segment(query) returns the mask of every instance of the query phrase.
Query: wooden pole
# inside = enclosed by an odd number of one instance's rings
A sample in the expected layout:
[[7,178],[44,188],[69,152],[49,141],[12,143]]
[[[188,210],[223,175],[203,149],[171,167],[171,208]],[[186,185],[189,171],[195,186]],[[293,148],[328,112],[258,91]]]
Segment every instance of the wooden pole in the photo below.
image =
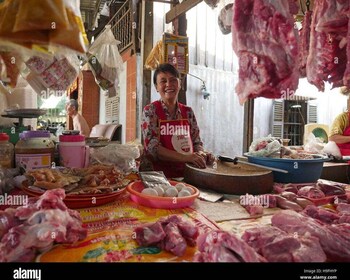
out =
[[249,148],[253,140],[254,117],[254,99],[249,99],[245,102],[244,107],[244,114],[243,141],[243,154],[249,151]]
[[[184,13],[182,14],[173,20],[174,34],[177,35],[183,36],[187,36],[187,22],[186,13]],[[183,104],[186,104],[187,100],[186,101],[187,81],[187,75],[182,75],[181,80],[182,80],[181,87],[178,97],[178,101]]]
[[137,95],[141,98],[138,106],[137,121],[137,137],[143,142],[140,124],[141,122],[142,111],[145,106],[151,102],[151,98],[152,78],[151,76],[152,74],[151,70],[146,69],[144,65],[145,65],[146,60],[153,47],[153,2],[149,1],[142,1],[142,7],[141,32],[141,56],[139,68],[140,78],[140,89],[141,93]]

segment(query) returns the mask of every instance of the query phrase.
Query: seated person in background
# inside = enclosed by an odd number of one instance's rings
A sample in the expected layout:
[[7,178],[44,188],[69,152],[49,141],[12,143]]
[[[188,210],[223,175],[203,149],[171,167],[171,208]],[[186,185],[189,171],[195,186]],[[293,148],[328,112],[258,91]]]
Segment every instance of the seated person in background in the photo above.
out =
[[78,113],[78,104],[77,100],[73,99],[70,99],[67,103],[66,105],[66,109],[67,113],[71,118],[72,116],[73,124],[73,129],[75,130],[79,130],[81,135],[84,135],[85,137],[89,137],[90,133],[90,129],[84,117]]
[[189,107],[178,102],[178,96],[180,89],[180,75],[177,69],[170,64],[160,64],[154,72],[153,82],[160,95],[160,99],[150,104],[146,105],[143,111],[142,122],[141,127],[143,135],[144,146],[146,158],[150,160],[153,170],[158,171],[163,171],[166,177],[183,177],[184,173],[185,163],[190,163],[199,168],[205,168],[207,164],[212,164],[216,158],[210,153],[204,152],[203,144],[200,137],[200,132],[193,110]]
[[349,112],[343,112],[336,117],[331,127],[331,129],[329,135],[329,141],[334,141],[337,145],[339,147],[340,151],[343,156],[347,156],[350,155],[350,120],[349,122],[350,117]]

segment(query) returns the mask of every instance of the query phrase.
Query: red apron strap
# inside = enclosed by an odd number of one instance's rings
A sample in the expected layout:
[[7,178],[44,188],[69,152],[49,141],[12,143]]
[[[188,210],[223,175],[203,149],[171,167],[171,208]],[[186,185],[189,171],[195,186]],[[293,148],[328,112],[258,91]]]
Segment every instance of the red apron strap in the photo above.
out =
[[166,115],[162,107],[161,101],[157,100],[158,101],[154,101],[153,103],[156,109],[156,114],[160,120],[167,120]]
[[180,103],[178,103],[179,108],[181,113],[182,118],[184,119],[188,119],[187,112],[188,112],[188,108],[184,105]]

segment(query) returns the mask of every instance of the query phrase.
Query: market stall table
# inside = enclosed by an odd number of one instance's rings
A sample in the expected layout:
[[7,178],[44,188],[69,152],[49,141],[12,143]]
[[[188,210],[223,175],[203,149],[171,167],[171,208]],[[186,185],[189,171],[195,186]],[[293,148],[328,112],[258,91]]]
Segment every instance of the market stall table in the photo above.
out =
[[[217,195],[221,201],[211,202],[197,199],[191,207],[170,210],[166,209],[158,209],[142,206],[132,201],[129,194],[126,192],[113,202],[95,207],[78,209],[84,225],[88,232],[87,238],[75,244],[58,244],[48,251],[36,257],[36,261],[41,262],[192,262],[198,247],[187,246],[185,254],[180,257],[160,249],[156,246],[140,246],[136,241],[135,228],[149,223],[153,223],[162,218],[166,218],[172,215],[177,215],[186,221],[192,222],[202,233],[220,229],[240,236],[248,229],[271,224],[271,217],[282,209],[278,208],[264,208],[264,212],[257,215],[250,215],[246,209],[239,204],[241,196],[233,195]],[[202,190],[204,198],[211,195]],[[11,194],[21,194],[21,191],[16,190]],[[350,187],[347,185],[344,190],[349,191]],[[328,182],[320,180],[324,183]]]
[[131,201],[127,193],[124,197],[112,203],[97,207],[83,209],[79,209],[80,214],[83,222],[88,231],[88,236],[85,240],[73,245],[57,245],[49,251],[38,256],[37,261],[42,262],[113,262],[117,261],[126,262],[171,262],[192,261],[197,248],[188,246],[184,255],[180,257],[168,252],[162,250],[154,246],[142,247],[137,244],[134,229],[146,223],[155,222],[160,218],[172,215],[179,215],[186,220],[192,222],[202,230],[207,231],[214,229],[219,229],[216,225],[199,212],[191,208],[174,209],[172,210],[148,208],[137,204]]
[[349,163],[347,162],[325,162],[323,166],[322,175],[321,173],[321,178],[324,179],[347,184],[350,183],[350,174]]

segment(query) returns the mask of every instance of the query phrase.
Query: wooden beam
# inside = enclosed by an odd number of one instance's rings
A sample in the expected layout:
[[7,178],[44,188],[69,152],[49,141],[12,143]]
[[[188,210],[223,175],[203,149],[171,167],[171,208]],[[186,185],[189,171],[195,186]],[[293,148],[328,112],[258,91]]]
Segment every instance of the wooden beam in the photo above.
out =
[[178,2],[177,0],[171,1],[173,0],[144,0],[146,1],[157,2],[169,4],[177,4]]
[[[174,32],[175,34],[181,36],[187,36],[187,22],[186,15],[185,13],[173,20]],[[178,101],[181,103],[186,105],[187,103],[186,97],[187,87],[187,75],[182,75],[182,85],[178,95]]]
[[141,45],[141,60],[140,71],[141,75],[140,79],[142,84],[142,90],[141,88],[142,95],[141,106],[141,110],[148,104],[151,102],[151,87],[153,86],[151,72],[150,70],[146,69],[144,65],[149,54],[152,51],[154,38],[153,37],[153,2],[147,1],[148,2],[142,1],[142,11],[144,11],[141,16],[142,20],[141,41],[143,42]]
[[184,0],[183,2],[173,7],[172,7],[170,11],[166,13],[166,22],[167,24],[171,22],[176,18],[181,15],[185,13],[192,8],[204,0]]

